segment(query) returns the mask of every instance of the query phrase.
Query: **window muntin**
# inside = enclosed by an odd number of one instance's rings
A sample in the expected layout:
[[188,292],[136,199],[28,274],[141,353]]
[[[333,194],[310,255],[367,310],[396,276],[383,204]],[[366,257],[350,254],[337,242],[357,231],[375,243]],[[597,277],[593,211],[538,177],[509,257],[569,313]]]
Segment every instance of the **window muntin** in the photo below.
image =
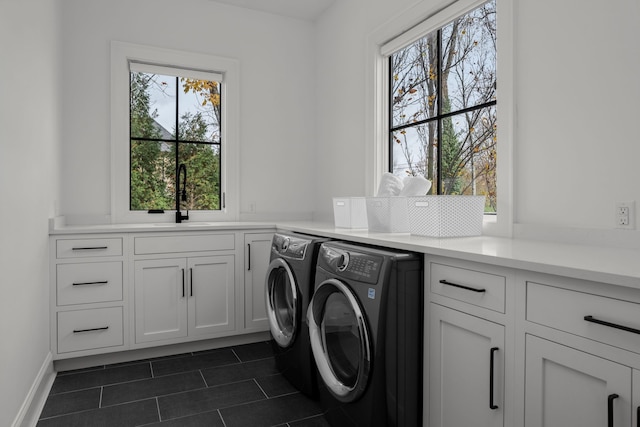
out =
[[155,66],[147,67],[143,64],[131,63],[130,70],[130,211],[176,209],[175,200],[176,165],[185,164],[187,168],[186,200],[181,203],[181,208],[191,210],[220,210],[223,202],[221,183],[221,83],[217,74],[198,73],[198,78],[189,77],[189,71]]
[[496,113],[496,2],[492,0],[453,20],[439,29],[392,53],[389,60],[389,170],[398,176],[421,175],[432,181],[432,194],[483,194],[487,196],[486,212],[497,212],[496,157],[497,130]]

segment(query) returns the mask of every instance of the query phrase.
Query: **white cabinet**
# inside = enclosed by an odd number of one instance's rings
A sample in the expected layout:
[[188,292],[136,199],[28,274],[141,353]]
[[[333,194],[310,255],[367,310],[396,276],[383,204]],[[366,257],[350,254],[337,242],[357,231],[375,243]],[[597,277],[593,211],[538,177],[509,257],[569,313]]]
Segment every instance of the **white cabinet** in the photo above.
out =
[[429,308],[430,314],[430,401],[430,427],[469,426],[504,426],[503,398],[504,388],[504,326],[448,308],[432,303]]
[[266,312],[265,287],[266,275],[269,263],[271,244],[273,233],[245,233],[244,237],[245,247],[244,297],[245,329],[249,330],[264,331],[269,330],[268,322]]
[[134,297],[135,301],[135,343],[142,343],[191,337],[205,337],[235,330],[235,267],[233,255],[215,255],[217,256],[139,260],[135,261]]
[[629,427],[632,378],[631,368],[594,355],[530,335],[526,339],[526,398],[525,427],[559,426],[566,427]]
[[640,292],[634,289],[552,276],[527,274],[522,289],[527,298],[522,314],[524,318],[525,372],[524,403],[525,427],[559,426],[568,427],[625,427],[638,426],[638,408],[640,404],[640,376],[637,371],[640,366]]
[[51,316],[51,342],[54,359],[60,359],[126,350],[129,344],[128,336],[125,332],[128,322],[126,296],[127,289],[125,235],[105,235],[59,236],[50,238]]
[[512,330],[512,322],[509,316],[513,310],[507,295],[513,296],[513,280],[510,271],[480,264],[439,257],[425,257],[426,282],[429,290],[426,294],[427,327],[425,331],[426,352],[429,361],[424,389],[426,410],[430,427],[474,426],[483,427],[502,427],[511,423],[506,420],[506,404],[510,391],[507,379],[513,373],[508,373],[506,362],[513,354],[507,344],[507,329]]

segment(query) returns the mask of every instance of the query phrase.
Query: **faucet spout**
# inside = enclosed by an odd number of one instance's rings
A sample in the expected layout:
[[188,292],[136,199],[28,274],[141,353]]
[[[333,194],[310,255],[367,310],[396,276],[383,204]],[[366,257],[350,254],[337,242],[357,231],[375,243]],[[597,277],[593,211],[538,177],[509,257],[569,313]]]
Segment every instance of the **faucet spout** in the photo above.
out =
[[176,189],[175,193],[176,201],[176,223],[180,223],[184,220],[189,220],[188,209],[186,215],[181,214],[181,201],[187,201],[186,185],[187,183],[187,166],[183,163],[179,165],[176,175]]

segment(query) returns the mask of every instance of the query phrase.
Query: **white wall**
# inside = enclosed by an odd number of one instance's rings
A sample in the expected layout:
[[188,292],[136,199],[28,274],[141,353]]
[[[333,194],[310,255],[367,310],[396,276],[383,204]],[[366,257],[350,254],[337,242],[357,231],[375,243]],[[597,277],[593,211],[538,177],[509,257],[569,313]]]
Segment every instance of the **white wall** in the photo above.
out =
[[0,5],[0,104],[0,195],[3,206],[0,210],[0,263],[2,296],[0,303],[0,426],[11,426],[49,354],[48,218],[57,214],[55,206],[59,195],[58,153],[60,141],[59,118],[59,50],[57,1],[45,0],[1,0]]
[[[254,202],[259,217],[273,217],[283,213],[306,216],[313,210],[313,195],[309,190],[313,188],[315,164],[313,147],[315,140],[314,27],[311,22],[227,6],[207,0],[109,0],[63,0],[62,16],[64,89],[63,94],[63,183],[62,214],[72,217],[86,215],[100,217],[110,214],[110,110],[109,42],[114,40],[173,49],[179,49],[238,59],[241,67],[241,132],[241,212],[249,212],[249,203]],[[285,158],[294,161],[285,165]]]
[[[533,1],[515,0],[515,74],[516,126],[514,141],[514,200],[515,222],[526,226],[595,229],[614,229],[614,201],[636,200],[640,208],[640,142],[636,128],[640,109],[637,101],[640,97],[640,58],[634,33],[640,18],[640,6],[637,0],[617,0],[612,2],[571,0],[560,2],[549,0]],[[321,173],[316,189],[317,197],[315,209],[317,217],[330,217],[332,195],[363,195],[366,187],[364,155],[367,143],[364,122],[366,90],[363,79],[368,65],[365,59],[366,37],[397,15],[408,11],[413,4],[420,4],[422,10],[441,8],[447,2],[443,0],[404,1],[392,0],[339,0],[318,22],[317,38],[319,87],[318,96],[318,169]],[[627,236],[637,236],[635,232],[625,232]]]

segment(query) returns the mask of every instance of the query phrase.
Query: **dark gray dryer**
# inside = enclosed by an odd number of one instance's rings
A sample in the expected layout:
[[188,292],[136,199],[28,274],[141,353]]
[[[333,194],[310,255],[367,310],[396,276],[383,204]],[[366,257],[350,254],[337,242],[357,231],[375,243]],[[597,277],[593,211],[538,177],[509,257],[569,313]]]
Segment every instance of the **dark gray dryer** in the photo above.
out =
[[315,291],[307,313],[311,346],[319,374],[318,385],[320,399],[328,422],[334,427],[417,427],[422,425],[422,384],[423,300],[422,257],[417,254],[361,246],[340,242],[329,242],[321,245],[315,279]]
[[306,313],[313,291],[314,278],[317,256],[320,244],[330,239],[289,232],[278,232],[273,236],[270,259],[270,264],[267,271],[265,288],[267,305],[267,312],[275,355],[276,364],[278,369],[292,385],[305,394],[312,396],[316,394],[316,381],[315,368],[310,348]]

